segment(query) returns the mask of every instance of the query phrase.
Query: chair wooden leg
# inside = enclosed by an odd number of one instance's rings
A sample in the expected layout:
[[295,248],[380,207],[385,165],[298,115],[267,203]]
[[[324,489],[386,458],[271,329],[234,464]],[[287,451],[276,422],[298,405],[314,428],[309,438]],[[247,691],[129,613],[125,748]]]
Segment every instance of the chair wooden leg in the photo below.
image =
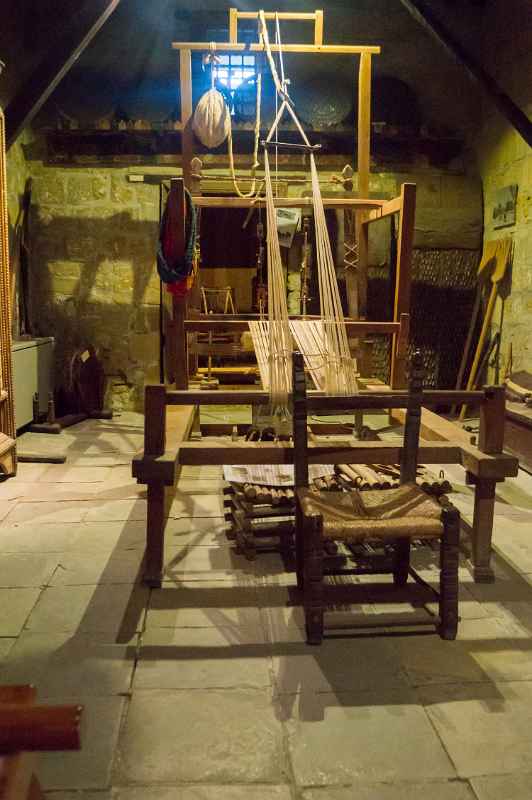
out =
[[394,585],[400,587],[406,585],[408,578],[410,563],[410,554],[411,544],[408,538],[396,539],[394,550],[394,562],[393,575]]
[[324,612],[323,561],[324,557],[323,538],[323,521],[320,515],[305,517],[304,538],[304,605],[307,639],[308,644],[321,644],[323,636],[324,619]]
[[440,570],[440,624],[439,633],[442,639],[451,640],[456,639],[458,624],[458,598],[459,584],[458,580],[459,550],[460,516],[459,511],[451,505],[442,510],[442,520],[444,528],[441,543]]

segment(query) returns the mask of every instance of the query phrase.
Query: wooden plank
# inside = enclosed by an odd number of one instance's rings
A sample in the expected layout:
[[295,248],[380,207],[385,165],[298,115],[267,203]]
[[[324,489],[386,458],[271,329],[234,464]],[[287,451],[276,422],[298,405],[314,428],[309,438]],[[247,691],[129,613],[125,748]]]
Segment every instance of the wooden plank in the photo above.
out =
[[[277,16],[280,20],[305,21],[303,20],[314,21],[318,13],[324,14],[323,12],[264,12],[264,16],[266,20],[275,20]],[[235,9],[237,17],[240,19],[258,19],[260,12],[239,11]]]
[[[396,279],[394,309],[394,320],[399,321],[401,314],[410,314],[411,286],[411,265],[415,224],[416,198],[416,184],[406,183],[401,186],[401,206],[399,222],[399,235],[397,249]],[[406,384],[406,355],[397,356],[397,341],[395,336],[391,350],[395,355],[392,364],[391,384],[393,388],[403,388]]]
[[[309,391],[307,395],[307,404],[312,413],[339,407],[345,409],[379,407],[386,409],[406,407],[408,395],[405,391],[383,390],[379,385],[378,390],[362,390],[357,395],[347,396],[326,396],[320,391]],[[195,390],[177,391],[167,390],[166,395],[167,405],[256,405],[269,403],[269,393],[261,390]],[[467,398],[470,402],[483,400],[484,392],[456,392],[452,390],[426,390],[423,394],[423,405],[433,405],[452,404],[454,397]],[[437,415],[427,411],[425,417],[430,414],[430,418],[441,422],[441,427],[446,427],[447,435],[431,437],[437,440],[450,439],[454,441],[462,440],[469,443],[469,435],[453,423],[447,421]],[[398,411],[392,415],[400,415]],[[456,435],[452,435],[453,430]]]
[[315,16],[314,44],[318,46],[323,44],[323,27],[324,19],[323,10],[316,10]]
[[[380,54],[381,50],[380,46],[354,45],[331,45],[297,44],[293,43],[280,45],[270,43],[271,52],[296,53],[303,54],[356,55],[366,53],[374,55]],[[249,44],[245,43],[215,42],[215,49],[220,52],[264,52],[264,46],[258,42]],[[211,48],[211,42],[172,42],[172,48],[176,50],[204,51],[208,52]]]
[[120,0],[85,0],[85,3],[75,3],[76,9],[71,11],[68,27],[61,39],[49,51],[22,88],[5,109],[6,125],[6,142],[9,149],[19,134],[32,120],[61,81],[73,66],[107,20],[119,5]]
[[360,59],[358,89],[358,128],[357,151],[358,189],[359,198],[365,198],[369,196],[370,154],[371,124],[371,53],[362,53]]
[[[462,427],[423,407],[421,417],[421,435],[424,440],[429,441],[447,441],[451,440],[469,445],[471,442],[471,435],[464,431]],[[404,424],[405,414],[403,410],[398,409],[391,412],[391,418],[400,424]]]
[[200,343],[196,342],[189,347],[189,353],[195,354],[199,356],[236,356],[243,352],[239,342],[238,344],[226,343]]
[[399,0],[410,13],[448,53],[457,63],[465,69],[469,77],[475,82],[479,84],[500,112],[520,134],[527,144],[532,147],[532,123],[528,117],[512,100],[474,57],[470,55],[463,45],[440,21],[427,4],[421,0]]
[[[233,208],[265,208],[265,200],[257,200],[253,198],[218,196],[193,195],[194,206],[210,208]],[[336,197],[332,198],[323,198],[324,208],[333,208],[380,209],[384,201],[376,199]],[[274,202],[275,207],[292,208],[311,208],[313,202],[311,197],[275,197]]]
[[369,213],[366,223],[379,219],[390,216],[401,211],[402,203],[402,197],[400,196],[383,203],[380,209],[375,209]]
[[[188,319],[184,321],[185,331],[201,333],[216,332],[243,332],[249,330],[249,322],[260,319],[256,314],[253,319],[237,319],[222,315],[221,316],[209,315],[206,319]],[[400,333],[400,322],[383,322],[363,321],[346,319],[345,324],[349,336],[361,336],[371,333],[382,335]],[[289,319],[297,319],[295,316]]]
[[185,48],[180,51],[180,87],[181,109],[182,141],[182,168],[185,185],[190,191],[192,187],[191,168],[191,162],[194,155],[193,144],[192,117],[192,80],[191,53],[190,49]]
[[[217,442],[186,442],[179,447],[177,454],[178,463],[182,465],[193,465],[210,464],[214,465],[291,464],[294,458],[293,447],[290,443],[248,442],[221,443]],[[310,443],[308,455],[309,464],[331,464],[335,463],[358,464],[399,464],[402,448],[385,442],[366,442],[362,443],[346,441],[327,445]],[[419,458],[421,463],[461,463],[460,445],[451,443],[434,443],[429,445],[420,445]]]

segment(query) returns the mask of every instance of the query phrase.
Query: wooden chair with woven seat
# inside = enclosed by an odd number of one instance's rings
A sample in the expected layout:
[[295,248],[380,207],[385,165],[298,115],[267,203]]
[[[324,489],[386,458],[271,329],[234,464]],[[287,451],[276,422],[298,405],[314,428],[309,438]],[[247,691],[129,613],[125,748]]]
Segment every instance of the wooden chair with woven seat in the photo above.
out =
[[[440,579],[438,632],[442,639],[452,640],[456,638],[458,621],[458,559],[460,516],[458,510],[449,503],[443,506],[416,486],[416,474],[420,429],[423,373],[420,353],[416,352],[412,358],[410,367],[407,408],[402,449],[400,486],[396,489],[343,492],[316,492],[308,489],[307,397],[303,360],[301,354],[295,352],[293,366],[293,408],[296,498],[296,557],[298,585],[303,591],[307,639],[308,644],[321,644],[324,632],[324,549],[330,540],[354,543],[376,540],[393,547],[392,569],[394,585],[400,587],[407,583],[410,567],[410,549],[412,539],[440,539]],[[338,397],[338,408],[342,409],[342,398]]]

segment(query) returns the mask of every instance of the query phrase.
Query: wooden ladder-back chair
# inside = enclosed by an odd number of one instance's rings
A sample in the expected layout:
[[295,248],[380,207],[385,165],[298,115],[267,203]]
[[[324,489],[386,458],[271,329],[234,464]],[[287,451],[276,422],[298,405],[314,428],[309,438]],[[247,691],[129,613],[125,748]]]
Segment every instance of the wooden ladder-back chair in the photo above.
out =
[[[377,540],[393,546],[392,570],[395,586],[401,587],[407,583],[410,567],[410,547],[413,539],[440,539],[440,574],[439,615],[436,619],[436,628],[442,639],[452,640],[456,637],[458,621],[458,560],[460,517],[458,510],[448,503],[442,507],[436,500],[425,493],[416,484],[416,478],[423,393],[423,375],[420,352],[416,352],[411,360],[404,437],[401,458],[400,486],[396,489],[343,492],[315,492],[308,489],[307,395],[303,359],[301,353],[293,353],[293,422],[296,499],[296,553],[298,585],[303,591],[307,638],[308,644],[321,644],[324,631],[324,549],[328,541],[362,542],[366,540]],[[338,396],[338,410],[346,399]]]

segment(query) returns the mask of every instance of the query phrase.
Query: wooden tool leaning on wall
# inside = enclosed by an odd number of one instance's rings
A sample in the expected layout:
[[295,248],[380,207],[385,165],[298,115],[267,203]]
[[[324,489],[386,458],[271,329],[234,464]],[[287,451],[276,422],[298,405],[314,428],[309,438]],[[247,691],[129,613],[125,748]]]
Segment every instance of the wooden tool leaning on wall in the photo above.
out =
[[[497,298],[501,284],[506,274],[510,260],[512,248],[512,239],[506,237],[505,239],[490,241],[485,243],[483,252],[478,271],[479,280],[484,279],[486,275],[490,273],[491,285],[488,302],[480,334],[466,388],[469,392],[476,387],[479,377],[479,368],[483,352],[489,332]],[[459,373],[458,381],[461,381],[469,353],[472,337],[472,332],[476,324],[476,318],[480,305],[480,287],[479,287],[473,316],[462,363]],[[459,418],[461,422],[465,417],[467,406],[463,404]],[[462,387],[457,384],[457,389]]]
[[33,752],[79,750],[81,746],[80,737],[81,706],[39,706],[35,704],[36,692],[34,686],[0,686],[0,800],[43,800],[44,796],[39,782],[33,770]]

